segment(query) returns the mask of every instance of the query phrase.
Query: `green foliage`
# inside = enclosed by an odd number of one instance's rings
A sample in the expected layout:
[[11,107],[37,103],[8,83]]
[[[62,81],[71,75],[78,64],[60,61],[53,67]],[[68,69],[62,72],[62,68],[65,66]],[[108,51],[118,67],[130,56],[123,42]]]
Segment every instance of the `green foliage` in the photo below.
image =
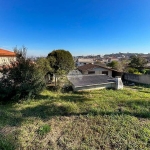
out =
[[142,71],[138,70],[139,69],[129,67],[129,69],[128,67],[126,71],[129,73],[136,74],[140,74],[138,75],[142,74]]
[[106,65],[116,70],[121,71],[122,71],[123,67],[122,69],[122,65],[121,62],[115,61],[113,61],[109,63]]
[[131,67],[127,69],[128,74],[129,73],[133,73],[131,74],[138,72],[138,69],[134,68],[131,68]]
[[15,150],[15,148],[14,144],[11,140],[11,139],[6,137],[1,134],[0,135],[0,150]]
[[55,69],[54,70],[54,73],[61,74],[65,73],[63,72],[67,73],[74,68],[74,63],[73,58],[70,52],[68,51],[63,50],[59,49],[61,50],[55,50],[48,54],[47,58],[49,61],[51,68]]
[[140,70],[141,73],[144,74],[150,74],[150,69],[144,69]]
[[26,51],[24,50],[26,50],[23,46],[23,49],[17,51],[15,50],[17,53],[17,62],[13,62],[11,65],[11,67],[4,67],[2,71],[1,69],[1,72],[3,76],[0,81],[0,100],[4,102],[10,101],[13,100],[17,101],[21,99],[27,99],[32,97],[40,92],[45,86],[44,76],[41,72],[37,65],[29,59],[26,59],[25,55]]
[[150,69],[146,69],[145,75],[146,74],[150,74]]
[[[48,149],[93,149],[123,150],[127,149],[138,150],[150,150],[150,112],[149,114],[150,106],[150,88],[143,86],[133,86],[131,87],[126,87],[122,90],[98,90],[70,93],[52,92],[45,89],[37,98],[17,104],[7,105],[0,105],[0,132],[8,134],[14,132],[15,134],[14,143],[18,145],[16,149],[37,149],[41,150]],[[50,126],[50,130],[42,126]],[[7,140],[6,144],[11,141]]]
[[41,126],[38,131],[38,134],[42,136],[45,135],[51,131],[51,126],[46,124],[42,126]]
[[117,69],[118,62],[117,61],[113,61],[109,63],[106,65],[115,69],[116,67]]
[[146,69],[143,69],[139,71],[143,74],[146,74]]
[[129,65],[134,68],[138,68],[141,67],[141,68],[145,66],[146,63],[147,65],[147,60],[145,58],[138,56],[132,56],[131,59],[131,63],[130,61]]
[[44,58],[40,57],[42,58],[38,58],[36,61],[36,65],[37,64],[39,69],[40,69],[43,74],[45,74],[49,72],[53,72],[53,70],[50,66],[48,59]]

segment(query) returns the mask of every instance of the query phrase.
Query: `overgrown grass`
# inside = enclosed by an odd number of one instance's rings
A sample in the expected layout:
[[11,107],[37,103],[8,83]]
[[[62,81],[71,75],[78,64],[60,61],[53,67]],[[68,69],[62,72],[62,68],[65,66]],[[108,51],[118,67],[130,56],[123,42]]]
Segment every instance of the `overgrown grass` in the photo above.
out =
[[[9,105],[0,105],[0,135],[8,135],[4,138],[0,138],[0,143],[4,142],[4,146],[9,144],[10,140],[14,141],[12,147],[18,149],[57,149],[90,149],[112,149],[116,150],[125,149],[150,150],[150,89],[142,87],[132,87],[122,90],[99,90],[71,93],[64,93],[52,92],[45,90],[39,96],[34,99],[26,101],[21,103]],[[11,140],[7,138],[10,134]]]
[[3,150],[14,150],[15,148],[15,146],[12,139],[14,139],[9,135],[10,136],[5,136],[1,134],[0,135],[0,149]]

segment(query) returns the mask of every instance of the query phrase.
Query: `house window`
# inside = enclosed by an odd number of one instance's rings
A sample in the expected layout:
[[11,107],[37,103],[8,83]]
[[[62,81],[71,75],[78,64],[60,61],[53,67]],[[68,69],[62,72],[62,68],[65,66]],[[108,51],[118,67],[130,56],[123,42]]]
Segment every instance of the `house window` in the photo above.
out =
[[95,71],[88,71],[88,74],[95,74]]
[[108,71],[102,71],[102,74],[104,74],[108,75]]

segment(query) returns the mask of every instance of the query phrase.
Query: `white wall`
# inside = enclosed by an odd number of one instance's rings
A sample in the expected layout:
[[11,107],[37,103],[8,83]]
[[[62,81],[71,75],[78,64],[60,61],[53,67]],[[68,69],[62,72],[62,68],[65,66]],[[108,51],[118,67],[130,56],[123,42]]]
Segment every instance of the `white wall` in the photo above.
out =
[[0,66],[5,65],[11,64],[9,63],[15,61],[16,61],[16,57],[11,57],[7,56],[9,57],[0,57]]
[[[95,71],[95,74],[102,74],[102,71],[108,71],[108,76],[112,77],[112,71],[104,68],[96,68],[89,70],[91,71]],[[88,74],[88,71],[84,71],[86,72],[83,72],[83,74]]]
[[125,73],[124,75],[124,79],[127,80],[139,83],[148,84],[150,84],[150,75],[139,75],[135,74]]
[[102,74],[102,71],[108,71],[108,76],[112,76],[112,71],[104,68],[96,68],[92,69],[95,70],[95,74]]
[[92,90],[102,89],[106,88],[110,88],[115,89],[116,83],[114,82],[110,82],[106,84],[94,85],[86,86],[80,87],[76,87],[72,86],[74,91],[79,91]]
[[81,66],[88,64],[92,64],[94,63],[82,62],[77,62],[77,65],[78,67]]

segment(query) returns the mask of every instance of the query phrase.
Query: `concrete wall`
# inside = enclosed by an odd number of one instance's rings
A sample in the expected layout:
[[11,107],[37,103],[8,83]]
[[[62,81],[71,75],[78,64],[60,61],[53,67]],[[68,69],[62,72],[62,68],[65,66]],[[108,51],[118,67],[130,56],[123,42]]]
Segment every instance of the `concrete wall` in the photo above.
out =
[[135,82],[145,84],[150,84],[150,75],[139,75],[126,73],[124,75],[124,79],[126,80]]
[[[89,70],[91,71],[95,71],[95,74],[102,74],[102,71],[108,71],[108,76],[112,77],[110,76],[112,76],[112,71],[104,68],[96,68]],[[83,74],[88,74],[88,71],[84,71],[86,72],[83,72]]]
[[104,84],[98,85],[93,85],[81,87],[74,87],[73,85],[73,90],[76,91],[90,90],[100,89],[109,88],[115,88],[116,84],[117,83],[113,82],[111,83]]
[[9,65],[10,63],[11,62],[16,61],[16,57],[12,57],[6,56],[8,57],[0,57],[0,66],[5,65]]

